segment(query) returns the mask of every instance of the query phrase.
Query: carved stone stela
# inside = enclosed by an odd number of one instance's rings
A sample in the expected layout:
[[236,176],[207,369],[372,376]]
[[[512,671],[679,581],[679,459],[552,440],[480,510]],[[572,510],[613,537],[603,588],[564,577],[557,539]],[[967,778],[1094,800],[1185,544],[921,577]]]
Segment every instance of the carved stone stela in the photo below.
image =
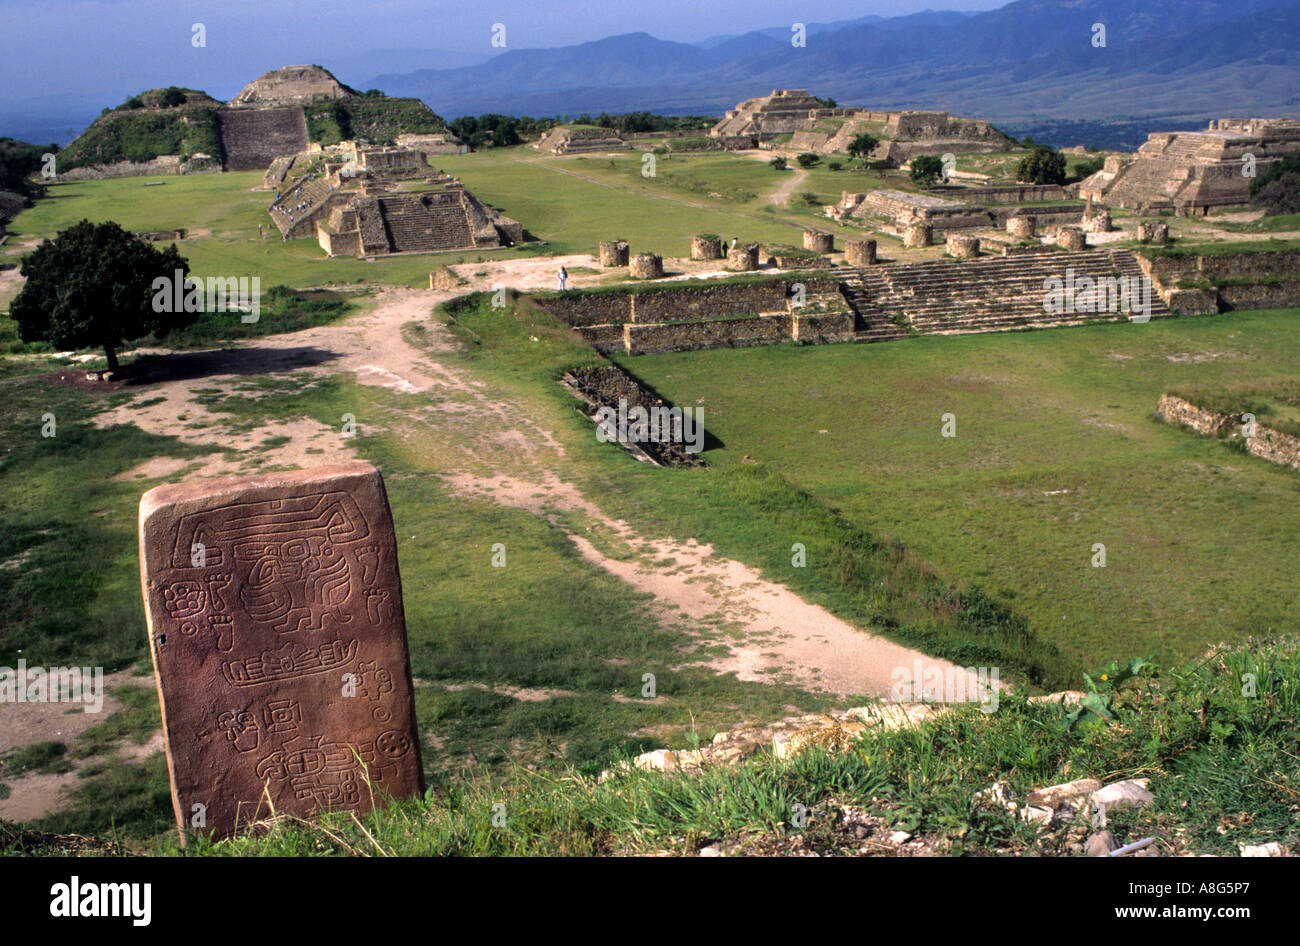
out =
[[223,837],[273,811],[306,817],[330,809],[368,810],[388,797],[410,796],[424,791],[393,525],[381,474],[366,463],[317,470],[209,480],[157,487],[142,496],[139,521],[142,581],[151,651],[159,693],[174,807],[181,830]]

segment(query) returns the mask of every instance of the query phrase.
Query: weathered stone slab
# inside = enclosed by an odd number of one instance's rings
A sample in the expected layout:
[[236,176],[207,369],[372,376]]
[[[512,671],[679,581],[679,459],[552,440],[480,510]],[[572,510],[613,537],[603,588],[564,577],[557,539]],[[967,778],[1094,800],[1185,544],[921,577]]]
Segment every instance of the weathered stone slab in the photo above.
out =
[[393,524],[381,475],[367,463],[320,469],[158,486],[141,499],[139,526],[142,581],[151,650],[159,692],[173,803],[181,830],[223,836],[272,812],[307,817],[325,810],[367,810],[385,800],[424,792]]

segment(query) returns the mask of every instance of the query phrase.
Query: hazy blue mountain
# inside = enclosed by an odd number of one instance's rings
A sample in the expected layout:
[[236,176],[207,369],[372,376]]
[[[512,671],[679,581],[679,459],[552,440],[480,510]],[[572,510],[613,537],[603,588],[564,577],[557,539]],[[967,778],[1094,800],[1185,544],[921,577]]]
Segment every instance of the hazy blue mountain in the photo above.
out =
[[[511,51],[482,66],[384,76],[376,83],[391,94],[415,95],[447,116],[487,111],[550,114],[651,109],[673,113],[715,113],[770,89],[796,87],[849,104],[942,109],[1025,125],[1056,120],[1196,117],[1237,112],[1295,114],[1300,107],[1300,26],[1297,0],[1020,0],[997,10],[975,14],[930,11],[903,17],[810,25],[807,47],[791,47],[788,27],[711,38],[697,45],[667,42],[642,32],[569,47]],[[1105,48],[1092,45],[1096,22],[1106,26]]]

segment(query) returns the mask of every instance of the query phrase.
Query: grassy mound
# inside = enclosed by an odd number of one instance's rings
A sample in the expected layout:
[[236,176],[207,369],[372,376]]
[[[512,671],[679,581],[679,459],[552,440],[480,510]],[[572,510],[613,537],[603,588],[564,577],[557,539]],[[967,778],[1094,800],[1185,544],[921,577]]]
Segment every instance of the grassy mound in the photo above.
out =
[[159,111],[119,110],[101,117],[59,154],[58,167],[63,170],[122,161],[146,162],[162,155],[179,155],[183,162],[200,153],[208,155],[218,164],[223,156],[215,109],[203,107],[186,107]]

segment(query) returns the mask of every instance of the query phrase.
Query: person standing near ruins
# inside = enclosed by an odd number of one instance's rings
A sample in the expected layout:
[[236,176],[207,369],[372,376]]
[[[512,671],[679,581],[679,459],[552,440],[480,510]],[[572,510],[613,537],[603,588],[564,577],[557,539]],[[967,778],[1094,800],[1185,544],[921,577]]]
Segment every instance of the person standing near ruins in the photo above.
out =
[[565,290],[567,279],[567,268],[562,264],[557,273],[558,283],[558,289],[561,291]]

